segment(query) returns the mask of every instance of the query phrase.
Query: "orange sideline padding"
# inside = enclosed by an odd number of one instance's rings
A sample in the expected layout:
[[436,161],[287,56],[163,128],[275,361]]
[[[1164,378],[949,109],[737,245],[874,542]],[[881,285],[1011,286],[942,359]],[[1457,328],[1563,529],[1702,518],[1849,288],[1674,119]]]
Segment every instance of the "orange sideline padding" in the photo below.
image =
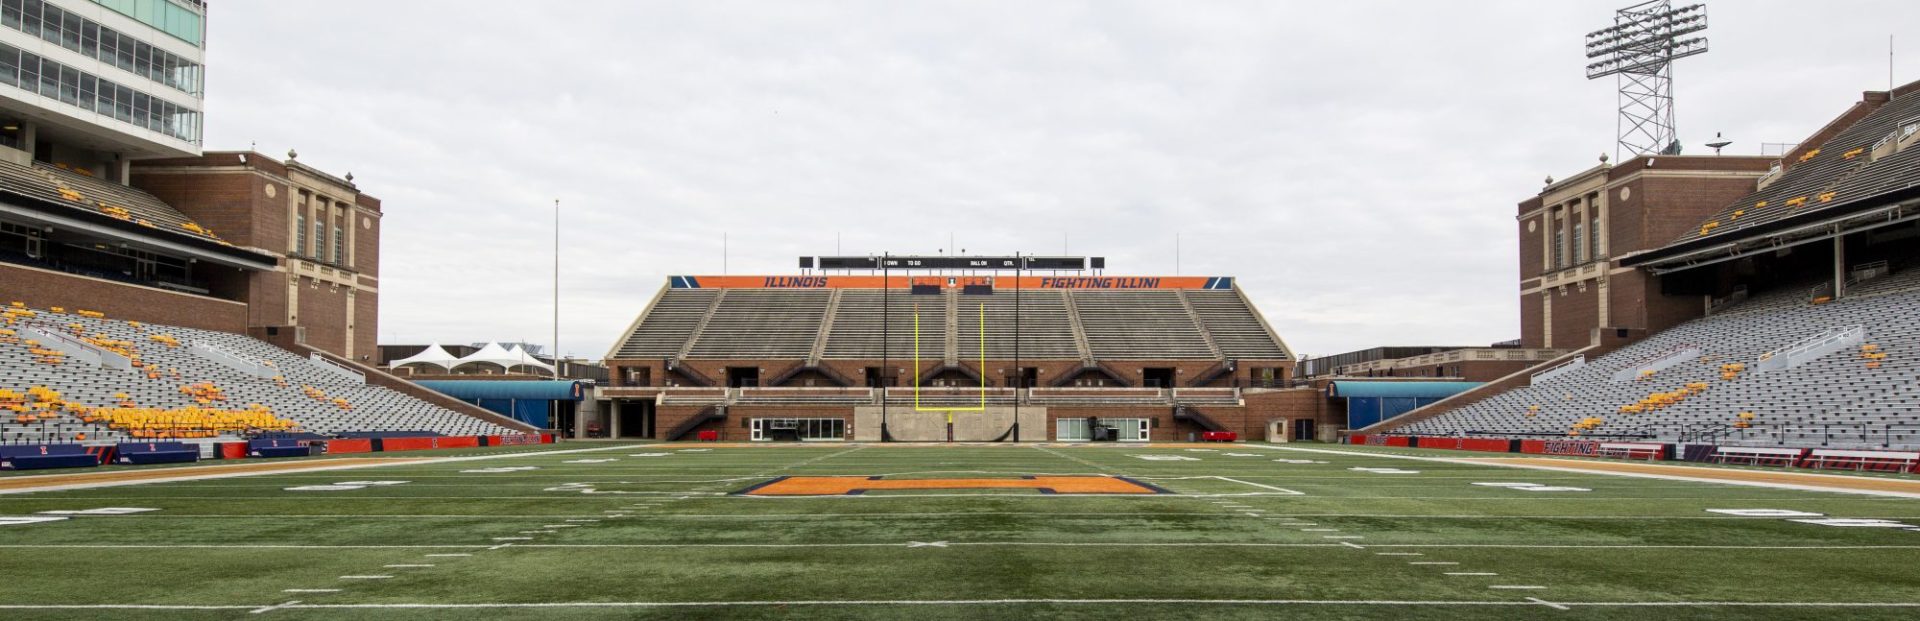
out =
[[454,436],[452,437],[444,437],[432,438],[436,441],[435,448],[470,448],[480,446],[478,436]]
[[371,439],[361,438],[357,439],[337,439],[325,441],[325,453],[330,454],[373,453],[373,444]]
[[1600,443],[1596,441],[1564,439],[1555,439],[1551,440],[1521,440],[1520,453],[1591,457],[1599,456]]
[[434,442],[437,438],[427,437],[418,437],[416,438],[381,438],[379,444],[379,451],[386,452],[420,450],[425,450],[435,448]]
[[852,495],[879,490],[990,489],[1030,489],[1047,494],[1157,494],[1165,491],[1126,478],[1103,476],[1042,476],[1019,478],[894,479],[836,476],[794,476],[778,478],[740,492],[745,495],[772,496]]
[[1489,452],[1512,452],[1513,444],[1512,440],[1502,439],[1447,437],[1422,436],[1417,439],[1417,447],[1422,448],[1432,448]]

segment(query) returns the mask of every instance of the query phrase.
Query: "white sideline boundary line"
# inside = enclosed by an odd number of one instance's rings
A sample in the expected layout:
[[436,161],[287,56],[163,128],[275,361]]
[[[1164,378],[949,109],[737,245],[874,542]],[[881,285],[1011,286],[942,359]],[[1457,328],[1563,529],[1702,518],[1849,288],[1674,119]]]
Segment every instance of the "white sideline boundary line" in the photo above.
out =
[[300,604],[300,600],[293,600],[280,604],[267,606],[254,609],[249,611],[250,614],[261,614],[284,608],[288,606]]
[[[1829,487],[1810,484],[1796,484],[1697,477],[1681,475],[1622,472],[1527,464],[1498,463],[1504,458],[1488,457],[1473,461],[1462,459],[1361,452],[1276,446],[1249,445],[1274,450],[1317,453],[1357,457],[1372,457],[1445,463],[1473,466],[1487,466],[1590,475],[1680,481],[1737,486],[1916,499],[1920,499],[1920,493]],[[1790,473],[1796,476],[1836,478],[1846,480],[1864,480],[1857,477],[1810,473]],[[1550,458],[1553,456],[1537,456],[1541,458]]]
[[[1167,604],[1234,606],[1312,605],[1335,606],[1566,607],[1597,608],[1788,608],[1897,609],[1920,608],[1920,602],[1845,602],[1663,601],[1538,602],[1529,600],[1359,600],[1247,599],[1158,598],[1121,599],[1024,598],[1020,599],[867,600],[769,600],[649,602],[514,602],[492,603],[358,603],[318,604],[296,603],[280,604],[279,610],[475,609],[496,608],[534,609],[595,608],[703,608],[736,607],[930,606]],[[276,604],[220,605],[126,604],[0,604],[0,610],[254,610]]]
[[[296,474],[397,466],[423,466],[457,462],[565,454],[631,448],[611,446],[549,451],[504,453],[486,455],[455,457],[405,458],[398,454],[385,457],[360,457],[367,459],[395,459],[394,463],[366,463],[329,466],[317,465],[311,468],[246,472],[221,472],[128,480],[115,480],[64,484],[8,489],[0,489],[0,495],[103,488],[192,481],[286,474]],[[232,466],[216,465],[211,468],[236,467],[251,463],[241,460]],[[328,459],[316,459],[310,463],[324,464]],[[29,480],[33,477],[9,478],[9,480]],[[130,470],[129,473],[153,471]],[[44,476],[55,477],[60,475],[52,474]]]
[[1284,495],[1307,495],[1302,492],[1285,488],[1241,480],[1224,476],[1215,476],[1213,478],[1223,481],[1231,482],[1281,493]]

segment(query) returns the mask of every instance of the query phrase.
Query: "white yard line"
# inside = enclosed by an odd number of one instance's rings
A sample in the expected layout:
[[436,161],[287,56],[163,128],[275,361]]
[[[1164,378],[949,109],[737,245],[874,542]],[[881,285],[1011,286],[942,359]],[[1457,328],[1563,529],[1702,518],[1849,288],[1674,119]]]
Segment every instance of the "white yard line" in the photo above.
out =
[[1280,487],[1241,480],[1224,476],[1217,476],[1213,477],[1220,480],[1283,493],[1287,495],[1306,495],[1298,491]]
[[[553,455],[630,448],[626,447],[595,447],[591,448],[454,457],[408,458],[399,454],[376,457],[353,457],[353,459],[394,459],[394,463],[366,463],[326,466],[327,459],[311,460],[315,467],[284,470],[229,472],[207,472],[174,476],[125,480],[112,480],[7,489],[0,489],[0,495],[115,487],[189,481],[332,471],[396,466],[418,466],[470,461]],[[274,462],[248,461],[242,460],[231,466],[238,470],[239,466]],[[209,466],[189,466],[189,468],[203,468],[218,469],[229,466],[224,464]],[[151,470],[128,470],[128,474],[155,471]],[[40,476],[57,477],[75,472],[68,472]],[[33,479],[33,477],[8,478],[14,481]]]
[[[1794,484],[1687,476],[1683,475],[1609,471],[1530,464],[1499,463],[1503,459],[1490,452],[1487,457],[1470,460],[1466,458],[1447,458],[1362,452],[1342,450],[1253,445],[1248,447],[1283,451],[1304,452],[1359,457],[1370,457],[1445,463],[1474,466],[1486,466],[1581,474],[1602,477],[1606,476],[1680,481],[1737,486],[1905,498],[1920,498],[1920,493],[1899,492],[1822,486],[1815,484]],[[1811,479],[1824,478],[1856,481],[1871,480],[1853,476],[1810,473],[1790,473]],[[1552,456],[1535,456],[1547,459]]]
[[260,614],[284,608],[288,606],[300,604],[300,600],[293,600],[281,604],[257,608],[249,611],[252,614]]

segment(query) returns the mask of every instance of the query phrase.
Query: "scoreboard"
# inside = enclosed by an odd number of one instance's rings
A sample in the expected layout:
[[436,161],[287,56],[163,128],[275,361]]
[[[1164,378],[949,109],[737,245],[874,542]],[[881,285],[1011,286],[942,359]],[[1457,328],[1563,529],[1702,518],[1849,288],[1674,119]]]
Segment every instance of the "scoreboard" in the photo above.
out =
[[901,256],[858,256],[842,257],[801,257],[801,267],[806,268],[812,263],[822,270],[873,270],[877,269],[898,270],[932,269],[951,270],[1056,270],[1081,271],[1090,269],[1104,269],[1104,257],[1027,256],[1013,257]]

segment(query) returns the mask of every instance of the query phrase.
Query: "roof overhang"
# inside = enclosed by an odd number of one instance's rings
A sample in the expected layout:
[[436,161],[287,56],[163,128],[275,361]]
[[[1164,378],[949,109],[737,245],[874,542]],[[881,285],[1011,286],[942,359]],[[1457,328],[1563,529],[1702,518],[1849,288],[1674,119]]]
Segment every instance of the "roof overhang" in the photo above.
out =
[[204,261],[243,269],[270,271],[277,268],[278,260],[273,256],[208,240],[160,231],[100,214],[94,214],[57,205],[48,205],[42,200],[10,194],[5,201],[0,201],[0,212],[31,223],[60,230],[79,231],[104,238],[118,240],[155,252],[198,259]]
[[1760,223],[1740,230],[1740,236],[1698,238],[1621,258],[1622,266],[1641,267],[1655,274],[1665,274],[1724,262],[1853,233],[1906,223],[1920,219],[1920,186],[1915,186],[1814,211]]

